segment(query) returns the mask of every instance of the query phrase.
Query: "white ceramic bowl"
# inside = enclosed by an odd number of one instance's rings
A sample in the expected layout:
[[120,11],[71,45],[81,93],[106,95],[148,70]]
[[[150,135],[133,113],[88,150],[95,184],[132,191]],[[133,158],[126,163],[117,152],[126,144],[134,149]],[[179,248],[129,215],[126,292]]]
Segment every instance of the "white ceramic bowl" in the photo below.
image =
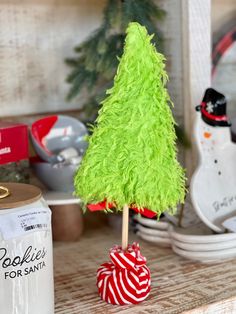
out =
[[148,218],[145,218],[140,215],[135,215],[134,214],[133,219],[137,221],[144,226],[149,227],[155,229],[163,230],[167,230],[169,225],[169,223],[162,219],[161,221],[156,220]]
[[227,241],[231,240],[235,240],[236,242],[236,233],[214,234],[213,233],[209,228],[202,224],[200,225],[199,225],[187,228],[174,228],[174,227],[170,225],[168,229],[171,237],[172,238],[179,241],[187,243],[215,243]]
[[148,242],[149,242],[163,246],[167,247],[171,247],[171,243],[169,238],[165,238],[161,237],[153,236],[145,234],[139,231],[138,230],[137,234],[140,238]]
[[231,259],[236,257],[236,248],[227,249],[223,250],[220,250],[208,252],[195,251],[197,252],[190,251],[186,251],[179,248],[174,245],[172,245],[172,248],[175,253],[185,258],[199,261],[204,262],[211,262],[223,260],[227,259]]
[[209,252],[210,255],[212,250],[213,251],[235,248],[236,250],[236,242],[234,239],[232,240],[220,242],[210,243],[188,243],[179,241],[172,238],[172,244],[178,248],[182,249],[186,251],[196,251],[205,252]]
[[141,232],[147,235],[160,237],[165,238],[170,238],[169,233],[166,231],[156,229],[148,228],[143,226],[138,223],[136,225],[136,229]]

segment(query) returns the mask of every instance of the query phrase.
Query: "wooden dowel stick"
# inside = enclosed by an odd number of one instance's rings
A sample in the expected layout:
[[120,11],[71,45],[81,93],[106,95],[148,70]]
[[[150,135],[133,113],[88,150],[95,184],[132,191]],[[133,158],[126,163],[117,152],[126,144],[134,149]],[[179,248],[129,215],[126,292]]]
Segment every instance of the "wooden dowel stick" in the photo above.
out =
[[129,208],[126,204],[123,208],[122,223],[122,249],[125,250],[127,249],[128,245],[128,239],[129,223]]

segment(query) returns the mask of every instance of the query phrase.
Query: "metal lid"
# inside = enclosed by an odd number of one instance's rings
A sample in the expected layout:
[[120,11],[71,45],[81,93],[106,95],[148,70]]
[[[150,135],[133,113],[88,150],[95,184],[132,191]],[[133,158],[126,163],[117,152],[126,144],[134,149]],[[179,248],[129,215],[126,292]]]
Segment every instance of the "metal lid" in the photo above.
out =
[[40,198],[42,194],[40,189],[37,187],[32,185],[19,183],[12,183],[0,182],[0,210],[2,209],[6,209],[19,207],[32,203],[36,201]]

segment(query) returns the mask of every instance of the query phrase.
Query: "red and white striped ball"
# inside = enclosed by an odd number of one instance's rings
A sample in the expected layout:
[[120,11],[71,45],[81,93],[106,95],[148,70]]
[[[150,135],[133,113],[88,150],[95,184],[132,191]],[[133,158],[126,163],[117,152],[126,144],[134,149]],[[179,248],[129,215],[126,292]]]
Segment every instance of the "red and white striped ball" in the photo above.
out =
[[99,268],[97,272],[97,285],[101,299],[111,304],[118,305],[136,304],[146,299],[150,292],[151,279],[150,278],[150,271],[146,265],[146,258],[141,255],[140,251],[139,244],[133,242],[133,245],[129,245],[126,251],[123,251],[120,246],[113,247],[110,251],[110,255],[111,261],[103,264]]

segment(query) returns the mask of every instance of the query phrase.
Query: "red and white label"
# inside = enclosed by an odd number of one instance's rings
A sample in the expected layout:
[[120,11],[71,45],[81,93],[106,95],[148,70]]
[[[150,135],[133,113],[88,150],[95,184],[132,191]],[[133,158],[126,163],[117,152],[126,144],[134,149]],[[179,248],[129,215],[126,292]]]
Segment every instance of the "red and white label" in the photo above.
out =
[[28,151],[28,133],[27,126],[22,124],[0,123],[0,165],[2,164],[6,164],[12,162],[17,162],[21,160],[28,159],[29,154]]

